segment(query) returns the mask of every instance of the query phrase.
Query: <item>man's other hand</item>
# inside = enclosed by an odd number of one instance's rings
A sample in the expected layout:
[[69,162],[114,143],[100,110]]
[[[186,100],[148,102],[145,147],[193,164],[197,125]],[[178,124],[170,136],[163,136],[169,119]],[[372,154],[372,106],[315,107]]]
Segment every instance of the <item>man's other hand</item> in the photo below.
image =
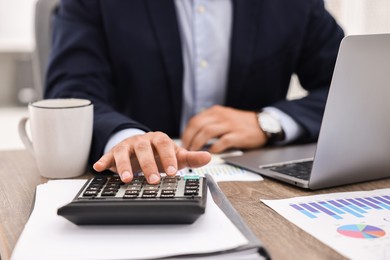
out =
[[212,144],[209,150],[212,153],[219,153],[231,148],[244,149],[248,149],[260,147],[266,144],[267,138],[260,128],[258,122],[256,112],[234,109],[217,105],[203,111],[191,119],[185,129],[182,137],[183,147],[189,150],[198,150],[208,143],[209,140],[217,138],[217,141]]
[[157,184],[160,180],[160,172],[164,172],[169,176],[174,176],[178,170],[187,167],[200,167],[207,164],[211,159],[211,155],[207,152],[197,152],[189,151],[176,145],[174,141],[165,134],[161,132],[151,132],[140,135],[137,135],[126,139],[114,147],[107,153],[100,158],[93,166],[96,171],[100,172],[108,169],[119,174],[123,182],[129,183],[133,178],[133,173],[142,171],[150,184]]

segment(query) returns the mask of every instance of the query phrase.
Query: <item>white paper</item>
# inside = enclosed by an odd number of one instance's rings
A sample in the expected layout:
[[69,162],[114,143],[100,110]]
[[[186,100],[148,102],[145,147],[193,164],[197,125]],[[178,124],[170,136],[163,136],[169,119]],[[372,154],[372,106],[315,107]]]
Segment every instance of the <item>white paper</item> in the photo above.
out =
[[[223,158],[229,156],[238,156],[243,154],[243,152],[239,150],[232,150],[224,153],[218,154],[211,154],[212,158],[209,164],[199,168],[195,168],[190,171],[187,169],[180,170],[178,174],[182,176],[188,174],[197,174],[203,177],[206,173],[212,176],[215,182],[238,181],[260,181],[264,180],[260,175],[244,169],[242,168],[226,164]],[[181,146],[181,140],[175,139],[177,145]]]
[[390,188],[370,191],[337,193],[293,198],[289,199],[275,200],[261,200],[266,204],[284,217],[341,254],[350,259],[390,259]]
[[201,216],[192,225],[134,225],[112,226],[78,226],[57,215],[57,209],[71,201],[85,182],[85,180],[56,180],[37,186],[36,199],[34,209],[17,243],[11,259],[141,259],[156,258],[184,254],[204,253],[232,249],[248,243],[248,241],[212,200],[211,194],[209,192],[205,214]]
[[206,173],[212,176],[215,182],[238,181],[261,181],[264,179],[259,175],[251,172],[241,168],[226,164],[213,164],[205,166],[199,168],[191,169],[191,172],[184,170],[182,175],[190,174],[196,174],[200,176],[205,176]]

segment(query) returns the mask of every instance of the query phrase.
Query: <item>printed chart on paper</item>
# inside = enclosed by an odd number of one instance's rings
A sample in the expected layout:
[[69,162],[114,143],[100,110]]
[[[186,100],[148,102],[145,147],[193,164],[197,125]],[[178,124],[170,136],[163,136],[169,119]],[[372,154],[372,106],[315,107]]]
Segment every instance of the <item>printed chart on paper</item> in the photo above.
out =
[[352,259],[390,259],[390,189],[372,190],[371,191],[338,193],[300,197],[278,200],[261,200],[267,205],[290,221],[298,226],[318,239],[336,250],[341,254]]

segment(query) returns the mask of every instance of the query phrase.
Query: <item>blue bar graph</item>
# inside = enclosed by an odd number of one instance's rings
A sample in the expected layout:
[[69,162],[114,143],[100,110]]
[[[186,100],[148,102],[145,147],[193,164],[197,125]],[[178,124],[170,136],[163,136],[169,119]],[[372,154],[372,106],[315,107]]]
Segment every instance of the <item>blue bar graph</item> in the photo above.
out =
[[324,201],[320,201],[319,203],[325,207],[333,211],[338,214],[343,214],[347,213],[343,211]]
[[342,219],[342,217],[341,217],[337,214],[313,202],[314,203],[308,203],[312,206],[318,209],[326,214],[329,214],[327,215],[331,216],[336,219]]
[[337,200],[337,201],[347,206],[360,213],[366,213],[366,211],[356,206],[355,205],[348,202],[344,200],[341,199]]
[[352,215],[356,216],[355,217],[361,218],[364,216],[362,215],[361,215],[353,210],[352,210],[349,208],[335,201],[331,200],[328,202],[330,203],[344,211],[351,214]]
[[374,196],[374,198],[383,202],[388,205],[390,205],[390,201],[388,201],[381,197],[376,196],[375,198]]
[[290,206],[291,206],[302,213],[311,218],[317,218],[317,217],[306,210],[302,208],[295,204],[291,204]]
[[371,208],[369,207],[368,206],[361,203],[353,199],[348,199],[346,200],[362,208],[367,210]]
[[377,205],[382,207],[383,208],[390,210],[390,206],[389,206],[384,203],[373,198],[368,198],[370,197],[366,198],[364,199],[366,199],[373,203],[375,203]]
[[353,216],[357,218],[364,218],[366,214],[376,211],[381,210],[390,210],[390,196],[386,195],[382,196],[378,196],[355,198],[343,198],[331,200],[318,201],[306,202],[307,203],[290,204],[291,207],[310,218],[313,219],[317,218],[321,216],[327,216],[338,220]]
[[368,205],[373,208],[376,209],[382,210],[382,208],[362,198],[357,198],[357,200],[367,205]]
[[302,203],[303,204],[299,204],[300,206],[313,213],[318,213],[319,211],[313,208],[306,204]]

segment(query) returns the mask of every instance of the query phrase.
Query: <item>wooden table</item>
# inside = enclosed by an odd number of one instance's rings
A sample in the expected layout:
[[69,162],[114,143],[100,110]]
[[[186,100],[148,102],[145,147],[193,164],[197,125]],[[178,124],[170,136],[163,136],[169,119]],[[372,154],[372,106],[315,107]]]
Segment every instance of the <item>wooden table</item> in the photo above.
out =
[[[298,196],[319,194],[335,192],[369,190],[390,187],[390,179],[345,186],[312,192],[306,191],[268,179],[261,182],[238,182],[220,183],[220,187],[257,237],[261,240],[273,259],[344,259],[341,255],[333,250],[285,219],[262,203],[259,199],[278,199]],[[12,251],[21,233],[30,213],[35,187],[41,183],[45,183],[47,179],[40,177],[33,158],[25,150],[0,151],[0,247],[1,259],[6,260],[10,257]]]

